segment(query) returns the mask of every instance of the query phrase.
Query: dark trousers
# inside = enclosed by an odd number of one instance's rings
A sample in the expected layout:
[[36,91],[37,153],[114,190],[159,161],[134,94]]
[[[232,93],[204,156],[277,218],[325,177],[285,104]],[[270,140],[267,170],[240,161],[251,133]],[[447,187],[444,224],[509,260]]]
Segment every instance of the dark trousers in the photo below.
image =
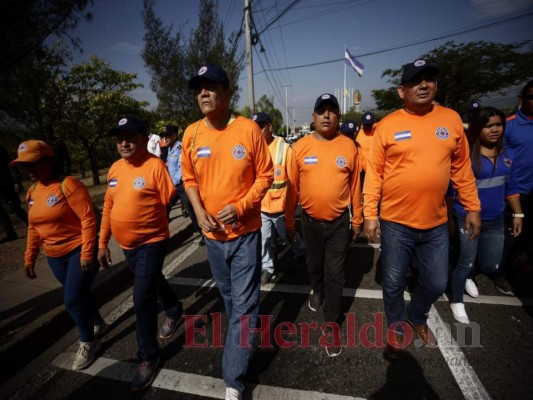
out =
[[345,262],[349,240],[350,217],[347,210],[336,219],[331,221],[319,221],[312,218],[304,211],[302,215],[302,232],[307,254],[307,262],[311,285],[314,292],[322,294],[325,300],[324,309],[324,318],[326,322],[336,322],[340,319],[342,292],[345,280]]
[[194,227],[197,232],[201,233],[201,230],[198,224],[196,216],[193,209],[192,205],[189,200],[184,187],[183,183],[179,183],[175,186],[176,190],[176,194],[172,198],[167,208],[167,214],[169,214],[171,209],[176,203],[180,199],[188,213],[192,223]]
[[138,355],[141,360],[154,361],[159,355],[159,346],[157,337],[158,299],[167,317],[177,319],[183,314],[182,304],[177,298],[162,273],[167,240],[146,244],[130,250],[123,249],[130,268],[134,275],[133,295],[134,307],[136,315],[136,334],[138,349]]

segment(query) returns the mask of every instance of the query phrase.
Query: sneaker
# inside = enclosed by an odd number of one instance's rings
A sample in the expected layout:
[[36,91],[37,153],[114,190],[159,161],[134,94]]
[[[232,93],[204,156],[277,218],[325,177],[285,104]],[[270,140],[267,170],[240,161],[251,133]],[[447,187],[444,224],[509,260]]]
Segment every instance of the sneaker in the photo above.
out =
[[95,338],[100,338],[104,336],[109,330],[111,326],[104,321],[101,324],[97,325],[95,323],[94,328],[94,334]]
[[506,278],[501,277],[497,277],[494,282],[496,290],[497,290],[501,293],[508,296],[513,296],[515,295],[513,290],[509,282]]
[[318,311],[322,305],[323,301],[323,297],[321,293],[316,293],[313,291],[310,297],[308,304],[309,309],[313,311],[314,312],[318,312]]
[[[479,292],[477,287],[475,283],[472,279],[467,279],[465,285],[465,290],[468,295],[473,298],[477,298],[479,296]],[[456,304],[461,304],[459,303],[458,303]]]
[[274,274],[273,273],[268,271],[269,270],[262,270],[261,277],[261,285],[265,285],[270,282]]
[[167,339],[173,335],[176,331],[182,319],[181,317],[177,319],[172,319],[168,317],[166,317],[164,322],[159,331],[159,338],[162,339]]
[[468,324],[470,323],[468,316],[466,313],[464,303],[450,303],[450,307],[452,311],[452,313],[455,319],[456,320],[461,323]]
[[149,361],[142,361],[131,383],[131,391],[139,391],[144,389],[150,386],[155,378],[157,369],[159,365],[160,360],[159,357],[157,359],[151,362]]
[[82,370],[89,367],[93,363],[95,359],[95,355],[101,348],[101,343],[96,339],[91,342],[81,342],[77,351],[75,357],[72,368],[74,370]]
[[242,400],[242,392],[241,392],[237,389],[229,387],[226,388],[225,400]]

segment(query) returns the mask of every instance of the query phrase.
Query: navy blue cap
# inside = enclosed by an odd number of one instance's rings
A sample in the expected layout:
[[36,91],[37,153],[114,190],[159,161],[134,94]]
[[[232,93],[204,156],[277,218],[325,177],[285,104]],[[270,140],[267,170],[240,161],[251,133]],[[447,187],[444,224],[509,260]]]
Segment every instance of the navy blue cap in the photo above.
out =
[[229,87],[229,82],[228,77],[226,73],[220,66],[215,64],[205,63],[198,71],[197,75],[194,76],[189,80],[188,85],[189,89],[198,89],[199,83],[203,80],[208,80],[217,83],[221,83],[225,88]]
[[271,118],[267,113],[263,112],[259,112],[255,114],[254,114],[252,118],[252,120],[256,122],[257,124],[261,126],[263,124],[272,122]]
[[108,136],[112,136],[116,135],[121,132],[127,132],[138,133],[144,136],[148,136],[148,133],[145,121],[132,116],[129,116],[122,118],[118,121],[117,125],[108,132]]
[[166,125],[165,130],[162,132],[160,134],[161,137],[167,136],[175,134],[176,136],[178,133],[178,129],[176,126],[170,125]]
[[468,104],[466,108],[467,113],[468,112],[472,112],[480,109],[481,107],[481,103],[477,101],[473,101],[469,103]]
[[362,125],[373,124],[375,123],[375,116],[373,112],[365,112],[364,114],[363,112],[361,119],[361,123]]
[[412,80],[419,74],[424,71],[433,72],[436,76],[439,71],[435,65],[428,61],[423,59],[419,59],[405,66],[402,75],[401,80],[401,84]]
[[341,124],[340,131],[343,133],[352,135],[356,132],[357,128],[357,124],[352,120],[347,120]]
[[338,110],[339,108],[339,104],[337,99],[334,95],[327,93],[325,93],[318,97],[318,98],[315,103],[314,110],[315,112],[322,104],[327,103],[333,104]]

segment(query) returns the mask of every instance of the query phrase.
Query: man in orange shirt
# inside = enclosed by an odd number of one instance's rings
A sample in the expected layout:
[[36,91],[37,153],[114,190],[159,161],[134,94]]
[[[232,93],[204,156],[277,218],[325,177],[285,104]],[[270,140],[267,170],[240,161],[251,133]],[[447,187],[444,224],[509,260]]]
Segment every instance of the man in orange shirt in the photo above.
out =
[[[228,326],[222,364],[222,373],[226,388],[226,399],[241,399],[244,387],[243,378],[247,370],[252,349],[250,335],[243,331],[255,328],[259,305],[260,283],[260,258],[261,200],[273,182],[273,167],[268,147],[257,124],[247,118],[234,116],[229,108],[233,92],[226,73],[220,66],[206,63],[188,83],[189,89],[194,89],[201,112],[206,117],[188,126],[183,136],[182,164],[183,182],[200,226],[204,233],[210,267],[224,302],[228,322]],[[249,341],[241,344],[243,337]]]
[[109,136],[115,136],[117,149],[122,158],[112,165],[108,173],[108,186],[105,197],[100,233],[98,259],[102,267],[109,267],[111,263],[108,243],[112,234],[124,252],[127,261],[134,275],[133,294],[134,307],[136,315],[136,335],[138,347],[138,353],[141,363],[131,384],[132,390],[137,391],[148,387],[155,377],[160,360],[157,327],[158,299],[166,315],[165,321],[159,332],[159,339],[167,339],[176,331],[183,313],[181,302],[176,297],[162,273],[167,240],[169,236],[168,222],[166,208],[175,192],[174,184],[162,159],[148,152],[148,132],[144,122],[134,117],[127,117],[121,119],[115,127],[109,131]]
[[[460,117],[455,111],[433,103],[437,90],[437,68],[426,60],[417,60],[404,68],[398,92],[405,106],[381,120],[376,131],[367,167],[363,192],[364,196],[365,233],[368,239],[373,241],[381,235],[382,286],[385,311],[389,328],[387,333],[388,343],[386,354],[392,358],[399,358],[403,347],[408,346],[404,341],[407,321],[424,344],[429,347],[437,347],[437,342],[427,323],[428,314],[432,305],[442,294],[446,288],[448,277],[448,234],[445,195],[450,177],[467,212],[465,229],[473,240],[478,234],[481,225],[479,200],[470,161],[468,146]],[[418,286],[406,310],[403,296],[408,268],[413,260],[417,273]],[[379,201],[380,205],[380,227],[377,220]]]
[[[281,137],[274,137],[272,131],[272,121],[270,116],[264,112],[258,112],[252,118],[259,126],[268,146],[274,165],[274,182],[261,202],[261,216],[262,224],[261,228],[262,260],[262,266],[261,285],[267,284],[272,278],[275,272],[274,267],[274,252],[272,246],[274,240],[277,234],[282,240],[286,241],[285,224],[285,211],[287,188],[287,167],[290,163],[292,158],[292,150],[289,144]],[[304,247],[300,236],[296,234],[296,240],[291,245],[296,257],[304,256]]]
[[[351,226],[353,239],[360,233],[362,223],[358,152],[354,141],[339,133],[339,105],[336,97],[330,94],[323,94],[315,102],[313,117],[315,131],[299,140],[293,146],[293,155],[289,169],[290,186],[287,199],[286,220],[287,238],[292,241],[295,236],[295,227],[294,214],[298,199],[302,208],[302,230],[307,256],[307,261],[312,290],[308,306],[312,311],[317,312],[325,301],[323,313],[325,323],[321,326],[331,328],[332,332],[327,333],[328,329],[323,329],[324,336],[333,337],[333,343],[326,344],[326,352],[331,357],[338,356],[341,352],[339,322],[341,315],[341,304],[345,273],[345,261]],[[350,221],[350,205],[353,216]]]
[[[361,118],[361,128],[358,133],[356,137],[357,142],[361,147],[363,155],[365,160],[368,159],[376,126],[375,123],[375,117],[374,113],[370,112],[364,112]],[[366,170],[366,161],[364,167],[363,165],[363,170]]]

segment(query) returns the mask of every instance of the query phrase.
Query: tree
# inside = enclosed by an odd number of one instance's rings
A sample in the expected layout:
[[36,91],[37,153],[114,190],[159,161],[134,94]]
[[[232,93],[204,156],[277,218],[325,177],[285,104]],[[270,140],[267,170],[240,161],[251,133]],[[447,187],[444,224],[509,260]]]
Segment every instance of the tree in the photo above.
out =
[[[503,44],[480,41],[457,44],[453,42],[449,42],[419,57],[431,61],[439,67],[437,101],[446,106],[458,110],[464,109],[467,103],[473,100],[503,92],[506,88],[525,82],[533,76],[533,40],[508,44]],[[401,104],[396,91],[402,72],[403,65],[401,69],[386,69],[381,76],[390,76],[389,82],[395,86],[385,90],[374,90],[372,94],[379,109],[386,110],[398,108]]]
[[64,137],[76,145],[85,152],[90,164],[94,185],[100,184],[98,162],[101,158],[101,151],[105,148],[104,135],[109,129],[114,126],[120,117],[128,114],[146,118],[147,113],[144,109],[148,102],[140,102],[126,95],[131,91],[143,85],[134,82],[137,77],[135,73],[129,73],[113,70],[107,63],[93,55],[88,62],[73,66],[65,75],[56,81],[47,93],[44,109],[54,122],[54,127],[58,132],[62,132]]
[[164,119],[178,120],[180,126],[186,126],[193,120],[198,119],[201,115],[194,96],[187,86],[188,80],[197,73],[199,66],[207,61],[221,65],[228,74],[230,84],[235,93],[233,97],[233,106],[238,102],[238,77],[243,67],[244,54],[240,54],[238,50],[237,33],[230,34],[227,41],[222,23],[218,17],[218,0],[199,0],[199,20],[198,27],[191,31],[188,40],[182,32],[184,26],[178,27],[177,32],[173,34],[173,26],[166,27],[161,19],[156,16],[154,10],[155,0],[144,0],[144,8],[142,14],[145,29],[144,42],[142,57],[151,75],[151,88],[155,92],[159,102],[157,110]]
[[266,95],[263,95],[255,105],[255,109],[258,113],[260,111],[269,114],[272,120],[272,130],[274,133],[278,133],[282,126],[283,121],[283,117],[281,111],[274,107],[273,103],[274,99],[272,95],[270,98]]

